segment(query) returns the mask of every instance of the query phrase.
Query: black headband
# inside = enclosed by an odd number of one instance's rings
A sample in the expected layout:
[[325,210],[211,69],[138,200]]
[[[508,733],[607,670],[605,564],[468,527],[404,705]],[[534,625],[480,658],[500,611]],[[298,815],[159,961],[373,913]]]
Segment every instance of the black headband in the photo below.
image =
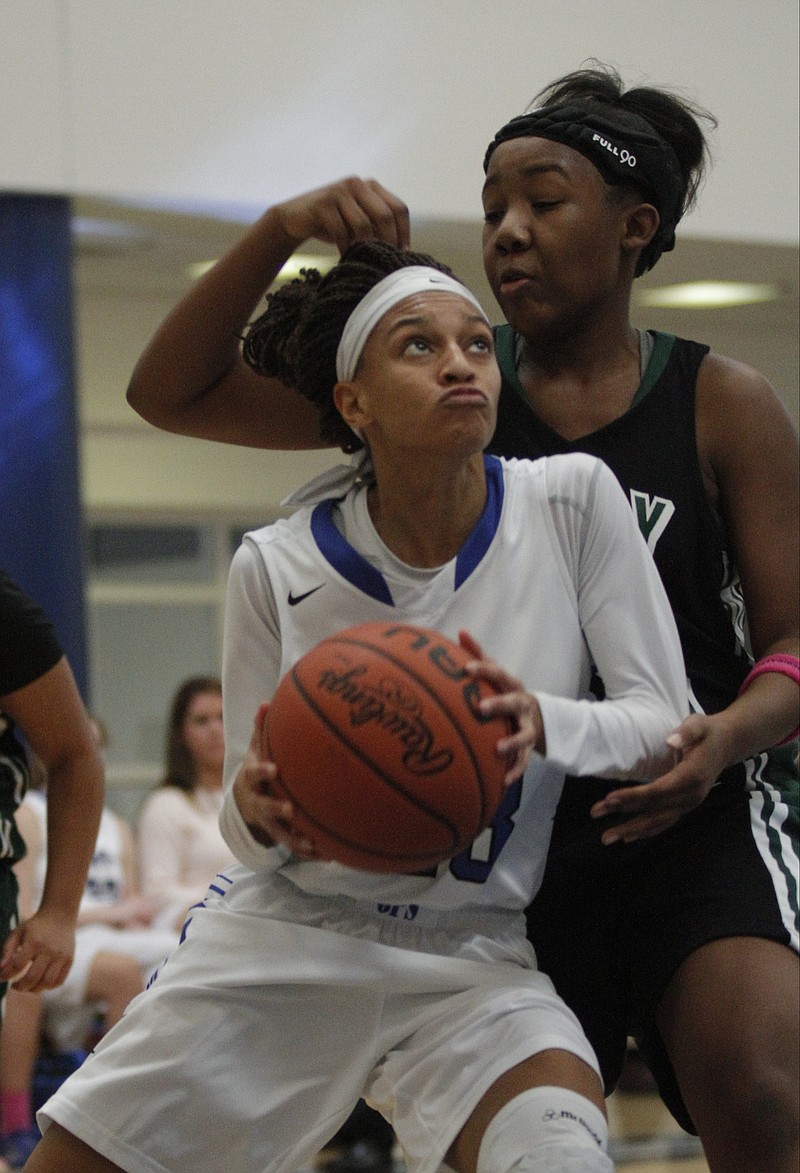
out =
[[641,189],[658,210],[661,222],[656,236],[648,249],[655,252],[647,267],[652,267],[660,252],[669,251],[675,246],[675,228],[682,215],[685,185],[678,160],[671,146],[652,130],[623,128],[603,116],[577,104],[541,108],[513,119],[500,129],[488,147],[484,160],[485,173],[495,148],[502,142],[519,137],[538,137],[562,143],[584,155],[610,185],[631,184]]

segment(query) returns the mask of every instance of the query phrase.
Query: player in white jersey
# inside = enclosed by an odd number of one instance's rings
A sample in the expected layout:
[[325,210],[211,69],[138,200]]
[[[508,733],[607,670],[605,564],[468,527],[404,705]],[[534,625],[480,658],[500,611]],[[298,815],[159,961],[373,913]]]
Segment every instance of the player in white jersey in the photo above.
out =
[[[257,370],[276,372],[318,404],[324,434],[368,454],[358,470],[315,487],[327,499],[247,538],[232,566],[227,607],[224,678],[227,791],[221,826],[242,864],[220,876],[155,981],[40,1113],[45,1135],[26,1173],[216,1173],[223,1164],[237,1173],[283,1173],[308,1162],[341,1125],[361,1095],[392,1123],[410,1171],[432,1173],[444,1159],[459,1173],[607,1172],[607,1131],[597,1062],[575,1019],[537,968],[522,915],[538,884],[564,771],[655,778],[672,760],[667,738],[687,712],[682,658],[666,598],[622,492],[601,462],[584,456],[516,464],[482,456],[493,428],[500,383],[487,319],[471,293],[427,259],[380,245],[356,245],[324,279],[307,278],[277,293],[245,348]],[[473,671],[501,688],[483,707],[513,717],[516,730],[497,744],[510,760],[506,798],[489,832],[431,876],[374,875],[325,861],[292,827],[292,805],[269,797],[277,767],[258,752],[266,704],[284,670],[324,635],[369,618],[420,622],[460,639],[475,657]],[[606,701],[584,700],[593,665],[605,679]]]
[[[465,628],[537,697],[547,731],[547,759],[535,758],[526,769],[525,784],[511,787],[491,835],[439,869],[436,878],[403,875],[385,876],[379,888],[386,900],[439,909],[479,906],[520,910],[520,892],[537,889],[564,772],[640,778],[654,776],[663,760],[659,737],[663,716],[658,697],[663,634],[670,629],[652,600],[661,596],[649,561],[641,558],[618,486],[603,463],[584,455],[533,462],[484,457],[488,501],[468,543],[445,565],[428,570],[406,567],[381,541],[369,517],[367,484],[357,484],[343,500],[331,499],[248,536],[235,556],[228,593],[227,660],[236,666],[225,701],[225,722],[230,731],[227,797],[222,826],[239,857],[255,869],[278,868],[305,891],[372,899],[375,877],[366,872],[286,859],[280,849],[264,849],[247,832],[231,793],[232,773],[245,756],[253,725],[247,717],[266,677],[273,687],[296,660],[328,634],[357,622],[396,622],[399,610],[406,621],[436,629],[454,639]],[[586,639],[602,666],[606,688],[625,702],[602,705],[568,699],[588,694],[591,668]],[[586,553],[602,549],[608,571],[600,580]],[[626,604],[609,614],[608,601],[625,596]],[[647,676],[653,692],[635,696]],[[660,752],[651,763],[649,747],[655,743]],[[519,568],[534,566],[537,572],[529,578]],[[645,577],[631,590],[643,564]]]

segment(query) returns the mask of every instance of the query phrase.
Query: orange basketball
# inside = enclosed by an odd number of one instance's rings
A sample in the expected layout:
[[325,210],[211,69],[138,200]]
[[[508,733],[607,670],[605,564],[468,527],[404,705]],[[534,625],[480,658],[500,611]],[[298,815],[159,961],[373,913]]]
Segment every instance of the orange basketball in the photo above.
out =
[[279,779],[272,793],[289,799],[295,806],[295,827],[310,839],[319,853],[349,866],[376,872],[418,872],[458,854],[490,823],[504,793],[505,760],[497,754],[497,742],[512,726],[506,718],[487,719],[478,712],[477,701],[493,690],[464,671],[470,656],[455,643],[434,631],[410,625],[373,623],[349,628],[327,638],[302,657],[282,679],[271,702],[265,725],[265,753],[279,765]]

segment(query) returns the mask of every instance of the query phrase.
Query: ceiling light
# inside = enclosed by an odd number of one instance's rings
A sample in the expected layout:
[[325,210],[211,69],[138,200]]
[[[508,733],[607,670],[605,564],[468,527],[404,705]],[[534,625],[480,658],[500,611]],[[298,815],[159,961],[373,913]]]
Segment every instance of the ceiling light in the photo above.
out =
[[316,269],[322,274],[327,273],[337,261],[336,256],[305,253],[295,253],[285,264],[275,280],[284,281],[300,276],[301,270],[312,268]]
[[187,266],[186,270],[188,275],[193,281],[198,279],[216,264],[216,259],[193,263]]
[[714,308],[754,304],[777,300],[780,296],[779,289],[773,285],[725,281],[698,281],[667,286],[639,289],[636,300],[639,305],[691,309]]
[[123,221],[95,218],[84,216],[72,216],[71,221],[71,232],[78,242],[92,244],[114,243],[120,245],[139,245],[150,241],[148,234],[132,224]]
[[[303,253],[295,253],[284,265],[275,279],[275,283],[281,283],[300,276],[301,269],[315,268],[322,274],[327,273],[336,262],[337,257],[330,255]],[[217,260],[210,260],[187,265],[187,272],[192,280],[197,280],[215,264]]]

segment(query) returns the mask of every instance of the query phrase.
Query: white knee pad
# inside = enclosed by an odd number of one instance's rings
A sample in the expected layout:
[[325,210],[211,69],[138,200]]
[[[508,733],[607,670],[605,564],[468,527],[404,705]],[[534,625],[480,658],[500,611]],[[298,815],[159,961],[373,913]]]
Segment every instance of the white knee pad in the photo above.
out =
[[585,1097],[573,1091],[553,1086],[540,1086],[525,1091],[507,1103],[490,1122],[481,1142],[477,1164],[477,1173],[560,1173],[613,1173],[614,1166],[607,1154],[608,1127],[603,1113]]

